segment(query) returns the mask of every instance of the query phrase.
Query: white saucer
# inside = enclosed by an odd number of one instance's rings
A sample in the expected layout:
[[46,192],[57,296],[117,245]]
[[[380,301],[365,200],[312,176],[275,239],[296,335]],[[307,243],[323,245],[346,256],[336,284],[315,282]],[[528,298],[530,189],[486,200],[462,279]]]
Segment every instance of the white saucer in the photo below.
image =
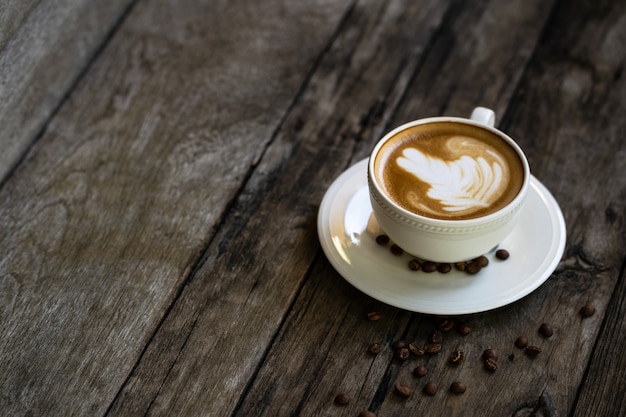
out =
[[530,191],[516,227],[499,247],[507,249],[511,255],[507,261],[496,260],[493,253],[487,255],[491,263],[475,276],[454,270],[447,274],[418,272],[411,271],[407,265],[410,258],[407,254],[400,257],[394,256],[387,247],[378,245],[375,241],[376,236],[382,233],[373,214],[367,187],[367,159],[359,162],[340,175],[328,189],[321,203],[318,216],[318,233],[322,248],[332,265],[349,283],[369,296],[390,305],[411,311],[442,315],[468,314],[489,310],[509,304],[529,294],[549,278],[559,262],[564,251],[566,236],[564,219],[558,204],[547,188],[532,176],[530,183]]

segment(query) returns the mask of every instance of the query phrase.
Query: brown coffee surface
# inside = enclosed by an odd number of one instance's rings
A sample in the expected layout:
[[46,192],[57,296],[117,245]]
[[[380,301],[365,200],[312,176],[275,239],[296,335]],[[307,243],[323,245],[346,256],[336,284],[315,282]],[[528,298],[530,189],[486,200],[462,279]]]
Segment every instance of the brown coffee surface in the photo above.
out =
[[434,122],[408,128],[398,133],[384,144],[376,156],[374,163],[375,177],[388,197],[398,205],[409,211],[428,217],[442,219],[470,219],[484,216],[503,208],[517,196],[524,181],[524,168],[519,156],[513,147],[496,134],[476,126],[454,122]]

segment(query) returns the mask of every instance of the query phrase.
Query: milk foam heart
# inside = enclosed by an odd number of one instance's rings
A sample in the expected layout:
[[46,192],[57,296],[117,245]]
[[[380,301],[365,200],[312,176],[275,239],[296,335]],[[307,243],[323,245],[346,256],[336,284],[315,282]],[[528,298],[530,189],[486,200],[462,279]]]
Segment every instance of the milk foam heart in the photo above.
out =
[[398,166],[413,175],[419,180],[427,184],[429,188],[424,197],[410,191],[403,198],[413,207],[439,217],[455,213],[459,215],[468,215],[492,205],[505,193],[510,173],[506,161],[495,148],[471,137],[461,136],[451,136],[442,143],[448,151],[451,159],[443,159],[439,156],[427,154],[418,147],[407,146],[395,161]]
[[376,157],[375,174],[385,193],[397,204],[410,212],[437,219],[469,219],[483,216],[496,211],[511,202],[520,191],[524,178],[524,170],[520,158],[514,149],[497,135],[479,127],[461,123],[441,122],[414,126],[399,133],[385,143]]

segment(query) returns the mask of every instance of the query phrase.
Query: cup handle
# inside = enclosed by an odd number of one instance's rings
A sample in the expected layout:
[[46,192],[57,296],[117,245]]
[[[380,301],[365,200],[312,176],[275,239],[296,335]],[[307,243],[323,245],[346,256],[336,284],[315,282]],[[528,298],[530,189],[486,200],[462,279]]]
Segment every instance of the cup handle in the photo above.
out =
[[470,119],[486,125],[491,127],[495,127],[495,112],[489,108],[481,107],[477,107],[473,109],[471,114]]

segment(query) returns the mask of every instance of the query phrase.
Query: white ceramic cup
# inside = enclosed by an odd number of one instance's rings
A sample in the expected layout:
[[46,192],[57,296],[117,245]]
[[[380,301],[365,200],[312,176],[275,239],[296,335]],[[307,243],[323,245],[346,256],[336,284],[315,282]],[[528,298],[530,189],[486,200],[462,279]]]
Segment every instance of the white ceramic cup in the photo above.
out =
[[[376,145],[371,153],[368,165],[368,183],[370,199],[375,216],[383,232],[396,244],[407,252],[420,259],[438,262],[458,262],[472,259],[488,253],[502,242],[514,228],[520,211],[526,199],[531,175],[527,159],[522,150],[509,136],[494,128],[495,115],[492,110],[482,107],[476,107],[470,118],[446,117],[434,117],[417,120],[398,127],[385,135]],[[417,125],[421,125],[436,122],[449,122],[473,125],[493,133],[512,147],[519,156],[523,170],[523,181],[519,192],[509,203],[500,209],[485,216],[463,220],[452,220],[427,217],[408,210],[398,205],[386,195],[374,174],[374,165],[377,154],[385,143],[400,132]]]

